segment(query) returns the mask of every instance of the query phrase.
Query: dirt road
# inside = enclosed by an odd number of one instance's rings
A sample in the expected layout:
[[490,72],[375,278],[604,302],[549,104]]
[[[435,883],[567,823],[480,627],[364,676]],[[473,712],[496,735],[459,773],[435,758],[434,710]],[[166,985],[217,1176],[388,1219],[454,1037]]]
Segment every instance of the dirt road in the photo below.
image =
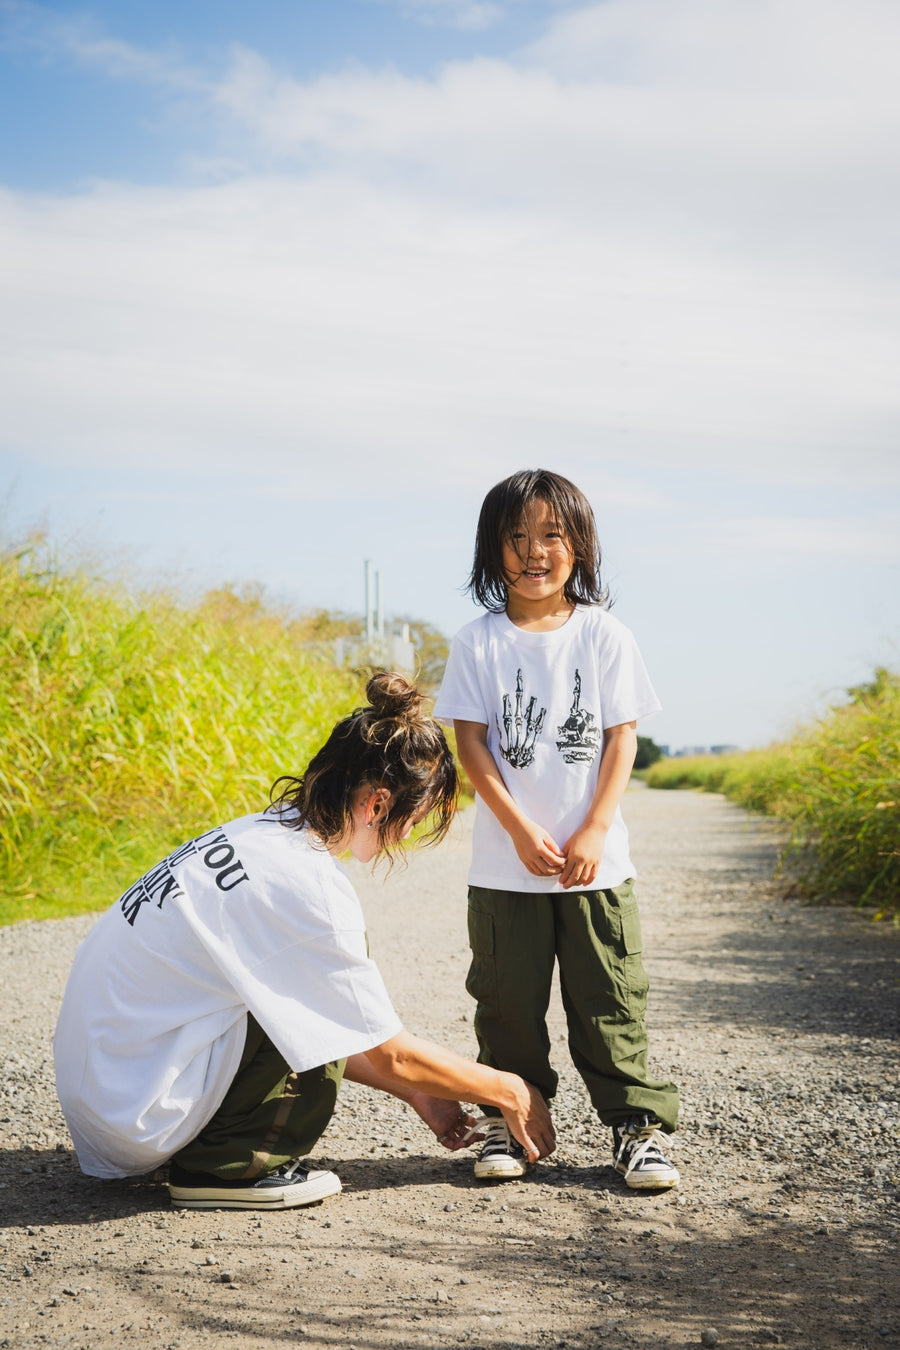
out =
[[[811,1350],[900,1346],[896,1241],[898,1228],[897,931],[848,910],[808,908],[780,899],[770,881],[775,853],[772,829],[716,797],[639,790],[627,795],[652,985],[650,1027],[653,1067],[682,1085],[683,1118],[676,1149],[682,1187],[656,1196],[628,1191],[610,1167],[609,1132],[600,1127],[570,1066],[558,998],[551,1014],[561,1085],[556,1111],[560,1151],[521,1181],[486,1187],[471,1177],[471,1154],[447,1155],[406,1107],[349,1084],[316,1158],[340,1172],[345,1192],[319,1207],[276,1214],[172,1212],[159,1180],[104,1184],[79,1175],[52,1088],[49,1041],[70,958],[90,919],[24,925],[0,931],[0,1016],[7,1066],[0,1108],[0,1347],[243,1347],[532,1347],[666,1347],[782,1345]],[[464,990],[466,821],[453,840],[383,885],[354,870],[368,918],[372,948],[407,1027],[472,1054],[471,1006]]]

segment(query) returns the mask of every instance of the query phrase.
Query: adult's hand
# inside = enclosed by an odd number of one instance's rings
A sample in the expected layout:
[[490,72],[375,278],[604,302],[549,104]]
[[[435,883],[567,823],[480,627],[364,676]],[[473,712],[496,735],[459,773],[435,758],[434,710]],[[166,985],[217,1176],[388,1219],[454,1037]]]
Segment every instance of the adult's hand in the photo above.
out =
[[437,1137],[440,1144],[451,1151],[456,1151],[484,1138],[484,1134],[471,1132],[477,1120],[459,1102],[437,1098],[423,1092],[410,1095],[409,1104]]
[[524,1080],[517,1079],[521,1087],[517,1095],[520,1099],[514,1107],[501,1107],[502,1114],[513,1135],[522,1145],[530,1162],[534,1162],[552,1153],[556,1146],[555,1131],[548,1106],[540,1093]]
[[387,1041],[361,1055],[349,1057],[345,1069],[345,1077],[389,1092],[411,1103],[420,1094],[448,1102],[458,1111],[460,1099],[485,1103],[499,1108],[515,1136],[525,1149],[530,1161],[549,1155],[555,1147],[555,1134],[548,1107],[539,1092],[519,1076],[465,1059],[454,1052],[401,1030]]

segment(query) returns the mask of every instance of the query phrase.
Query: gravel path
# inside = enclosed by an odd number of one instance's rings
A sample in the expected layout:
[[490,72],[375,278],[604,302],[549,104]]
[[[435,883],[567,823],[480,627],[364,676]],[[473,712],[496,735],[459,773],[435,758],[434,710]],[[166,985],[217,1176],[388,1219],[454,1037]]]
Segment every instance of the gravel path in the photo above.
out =
[[[896,1261],[898,1153],[896,1056],[898,931],[841,908],[807,908],[779,898],[772,882],[774,829],[714,796],[639,790],[627,796],[652,984],[650,1026],[653,1067],[683,1087],[683,1118],[675,1155],[683,1176],[680,1190],[653,1196],[628,1191],[609,1166],[609,1144],[569,1063],[558,996],[551,1012],[561,1084],[556,1110],[560,1151],[521,1180],[493,1187],[473,1182],[470,1155],[446,1155],[406,1107],[349,1084],[317,1157],[341,1172],[345,1193],[317,1208],[267,1215],[171,1211],[159,1180],[102,1184],[79,1175],[53,1091],[49,1047],[56,1010],[75,946],[92,919],[27,924],[0,931],[0,1018],[8,1061],[0,1107],[0,1347],[216,1347],[436,1347],[650,1347],[780,1345],[809,1349],[900,1346]],[[354,869],[369,923],[372,948],[407,1027],[472,1054],[471,1006],[463,986],[466,963],[464,900],[468,821],[463,817],[454,839],[383,884]]]

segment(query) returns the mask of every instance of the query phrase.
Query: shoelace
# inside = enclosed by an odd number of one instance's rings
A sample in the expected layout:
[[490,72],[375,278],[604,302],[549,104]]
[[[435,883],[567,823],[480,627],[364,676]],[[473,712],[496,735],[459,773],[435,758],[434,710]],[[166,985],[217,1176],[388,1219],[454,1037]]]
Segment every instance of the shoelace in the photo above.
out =
[[500,1150],[511,1152],[515,1142],[504,1119],[490,1116],[481,1116],[476,1120],[463,1137],[464,1142],[468,1142],[476,1133],[484,1132],[485,1137],[482,1146],[482,1153]]
[[645,1133],[643,1129],[636,1135],[623,1131],[615,1157],[616,1166],[620,1161],[627,1148],[632,1148],[625,1174],[626,1178],[643,1161],[658,1161],[668,1166],[668,1162],[657,1140],[658,1131],[655,1127]]
[[300,1181],[304,1180],[309,1170],[308,1166],[299,1160],[294,1160],[276,1169],[276,1174],[287,1179]]

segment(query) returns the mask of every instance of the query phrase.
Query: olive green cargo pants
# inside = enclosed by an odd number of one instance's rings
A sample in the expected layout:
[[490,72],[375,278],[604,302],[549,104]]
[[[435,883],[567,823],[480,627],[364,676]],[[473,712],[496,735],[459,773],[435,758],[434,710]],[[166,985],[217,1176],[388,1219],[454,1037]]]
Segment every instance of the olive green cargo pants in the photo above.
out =
[[252,1015],[248,1013],[245,1045],[239,1067],[220,1107],[199,1135],[170,1160],[191,1172],[201,1172],[227,1179],[251,1180],[270,1173],[283,1164],[308,1154],[321,1136],[333,1115],[346,1060],[331,1062],[302,1073],[293,1072]]
[[[477,1003],[475,1026],[482,1063],[521,1075],[551,1102],[559,1080],[550,1063],[550,1043],[546,1022],[554,964],[558,960],[571,1056],[601,1121],[610,1126],[644,1111],[656,1117],[668,1133],[676,1129],[679,1091],[674,1084],[654,1081],[648,1074],[645,1019],[648,982],[643,966],[641,928],[631,879],[610,890],[557,893],[525,893],[470,887],[468,919],[472,958],[466,987]],[[485,1114],[497,1114],[496,1108],[484,1106]]]

